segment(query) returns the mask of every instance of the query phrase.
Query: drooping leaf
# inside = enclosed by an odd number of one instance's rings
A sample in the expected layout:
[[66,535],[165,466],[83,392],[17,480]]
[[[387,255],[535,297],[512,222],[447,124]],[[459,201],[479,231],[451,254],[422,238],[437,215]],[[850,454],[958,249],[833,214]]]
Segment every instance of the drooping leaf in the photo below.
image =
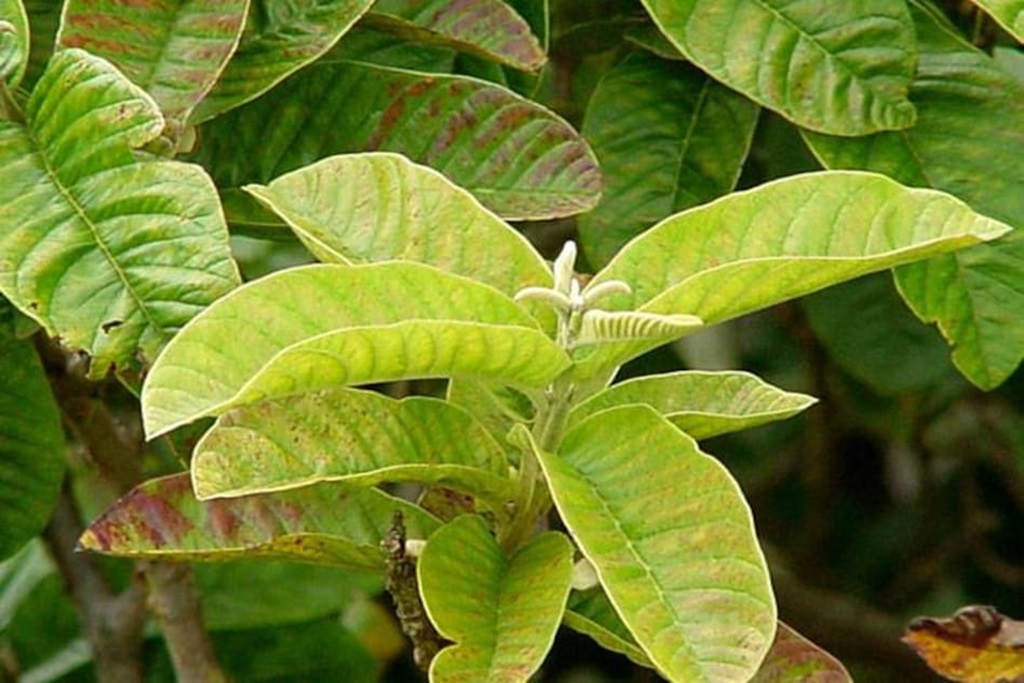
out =
[[357,266],[313,265],[281,271],[243,286],[208,309],[175,337],[151,369],[142,393],[144,424],[150,438],[203,416],[223,413],[229,408],[271,398],[349,384],[360,384],[418,377],[463,376],[494,379],[524,386],[545,386],[570,364],[567,355],[538,328],[533,318],[510,299],[490,287],[420,264],[392,262]]
[[115,64],[131,81],[145,90],[153,97],[167,119],[183,122],[212,87],[237,46],[245,21],[249,0],[177,0],[173,2],[126,3],[115,0],[69,0],[64,5],[62,21],[57,38],[58,48],[77,47],[102,57]]
[[909,625],[902,640],[913,648],[933,670],[948,679],[970,683],[1015,682],[1024,678],[1024,622],[1009,619],[990,606],[971,605],[960,609],[950,618],[917,618]]
[[400,401],[372,392],[343,389],[336,389],[262,402],[223,414],[197,445],[191,462],[195,492],[200,498],[225,497],[290,489],[324,481],[344,481],[366,486],[384,482],[411,481],[438,484],[479,496],[499,509],[515,490],[502,449],[489,433],[465,411],[434,398],[413,397]]
[[392,260],[416,261],[483,282],[510,296],[526,286],[551,286],[551,271],[526,239],[481,205],[471,194],[455,185],[435,170],[413,163],[398,154],[370,153],[331,157],[279,177],[266,186],[250,185],[243,188],[283,218],[312,252],[323,262],[358,263]]
[[816,293],[802,300],[801,304],[816,338],[822,343],[832,360],[847,373],[870,386],[875,392],[889,396],[905,392],[925,390],[951,380],[955,383],[959,377],[948,359],[948,348],[936,330],[920,324],[898,295],[889,276],[885,274],[877,274]]
[[570,628],[591,638],[604,648],[624,655],[640,666],[653,667],[645,653],[638,645],[626,626],[622,622],[603,590],[599,586],[585,591],[575,591],[570,596],[562,622]]
[[556,532],[542,532],[508,558],[479,516],[465,515],[444,526],[429,538],[417,565],[417,573],[424,605],[439,634],[455,643],[441,651],[430,664],[431,683],[459,681],[525,681],[538,670],[552,643],[564,610],[570,586],[573,547],[565,536]]
[[[958,195],[977,210],[1020,228],[1024,227],[1024,170],[1018,160],[1024,156],[1024,142],[1018,133],[1024,128],[1024,85],[985,54],[968,45],[925,12],[914,9],[920,54],[919,72],[911,91],[920,114],[917,125],[905,131],[852,139],[806,134],[808,144],[825,165],[835,168],[862,168],[885,173],[905,184],[935,188]],[[897,281],[901,294],[919,317],[936,323],[953,348],[953,362],[970,381],[983,388],[994,388],[1010,375],[1024,355],[1024,240],[1014,237],[898,270]]]
[[784,391],[747,372],[722,372],[684,371],[636,378],[617,384],[593,396],[575,408],[570,416],[570,425],[574,425],[607,408],[635,404],[649,405],[676,426],[695,439],[703,439],[788,418],[812,406],[818,400],[808,395]]
[[164,122],[152,99],[105,61],[76,49],[58,51],[31,95],[25,113],[26,125],[0,120],[0,162],[5,180],[0,185],[0,293],[71,348],[85,349],[92,357],[91,374],[101,376],[112,366],[133,363],[138,354],[151,360],[169,337],[206,305],[235,286],[239,277],[228,247],[228,236],[213,184],[198,166],[137,156],[132,150],[159,135]]
[[749,100],[723,86],[690,65],[664,60],[646,53],[635,53],[607,71],[590,98],[582,131],[600,159],[607,185],[598,206],[578,219],[581,243],[590,263],[596,268],[605,265],[628,240],[670,214],[711,200],[734,189],[750,145],[758,115],[758,107]]
[[285,3],[278,0],[252,0],[241,39],[237,50],[213,89],[194,112],[191,123],[201,123],[257,97],[328,51],[369,8],[374,0],[291,0]]
[[364,22],[374,28],[391,31],[408,40],[454,48],[464,52],[500,62],[521,70],[534,71],[543,66],[546,56],[537,38],[531,31],[529,24],[503,0],[476,0],[472,3],[454,3],[447,0],[377,0]]
[[65,468],[64,440],[59,411],[51,392],[42,366],[30,340],[19,340],[0,329],[0,531],[0,561],[11,556],[42,530],[48,519],[59,491]]
[[601,411],[568,431],[557,454],[538,453],[555,505],[584,555],[592,564],[613,606],[650,661],[670,680],[700,681],[745,680],[754,674],[770,646],[775,632],[776,610],[766,565],[756,538],[749,509],[735,481],[718,462],[701,452],[693,441],[649,407],[633,405]]
[[983,9],[1019,42],[1024,43],[1024,3],[1020,0],[972,0]]
[[418,507],[373,488],[326,484],[299,490],[221,500],[198,501],[193,494],[187,472],[151,480],[131,490],[85,530],[79,542],[81,548],[115,556],[203,561],[216,561],[247,557],[291,560],[369,571],[381,571],[385,565],[378,543],[387,535],[394,510],[401,510],[411,537],[425,538],[439,523]]
[[782,622],[779,622],[774,642],[761,668],[750,683],[853,683],[853,679],[842,664],[831,655]]
[[501,87],[464,77],[418,73],[351,62],[316,63],[280,84],[271,94],[204,126],[196,158],[209,168],[220,188],[238,187],[251,182],[265,183],[277,176],[333,154],[370,151],[394,151],[437,170],[475,195],[484,205],[502,217],[512,219],[545,219],[575,214],[593,207],[599,197],[601,180],[595,157],[579,134],[554,113]]
[[881,130],[906,128],[914,123],[915,111],[906,94],[915,68],[914,29],[906,5],[885,0],[869,0],[831,5],[825,12],[817,1],[781,2],[777,0],[724,0],[712,3],[695,0],[643,0],[644,5],[664,34],[691,61],[718,80],[803,127],[838,135],[863,135]]
[[[1011,228],[974,212],[964,203],[942,192],[907,188],[882,175],[856,172],[821,172],[789,177],[725,197],[666,219],[628,244],[587,286],[592,287],[611,279],[624,280],[632,287],[633,295],[616,295],[619,307],[663,314],[680,313],[696,315],[711,325],[872,272],[955,250],[1000,236]],[[576,369],[583,378],[616,365],[650,347],[638,344],[605,345]]]
[[30,38],[28,17],[20,0],[0,0],[0,84],[13,93],[21,82],[27,66],[30,48]]

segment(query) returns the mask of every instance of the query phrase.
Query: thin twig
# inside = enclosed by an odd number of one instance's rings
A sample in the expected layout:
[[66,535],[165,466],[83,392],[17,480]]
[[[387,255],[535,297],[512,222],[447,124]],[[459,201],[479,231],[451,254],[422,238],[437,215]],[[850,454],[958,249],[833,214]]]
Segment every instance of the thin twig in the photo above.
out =
[[[98,395],[98,385],[87,381],[74,371],[72,362],[56,344],[41,342],[39,348],[50,369],[51,386],[61,408],[67,429],[87,451],[93,464],[108,488],[111,498],[122,495],[143,480],[141,463],[143,444],[120,425]],[[148,586],[150,607],[160,626],[179,681],[223,681],[225,677],[217,660],[211,640],[203,625],[201,602],[190,566],[153,562],[137,563],[139,601],[144,605],[143,597]],[[80,523],[74,534],[60,540],[65,546],[61,551],[68,552],[75,546],[82,529]],[[77,558],[89,558],[84,555],[71,555]],[[125,620],[134,616],[125,614]]]
[[145,588],[137,575],[122,593],[116,595],[107,584],[92,556],[76,553],[74,549],[82,530],[82,524],[76,504],[69,489],[65,487],[58,500],[51,519],[44,533],[44,539],[77,609],[86,635],[93,651],[93,660],[99,680],[114,683],[132,683],[143,680],[142,652],[142,633],[145,614]]

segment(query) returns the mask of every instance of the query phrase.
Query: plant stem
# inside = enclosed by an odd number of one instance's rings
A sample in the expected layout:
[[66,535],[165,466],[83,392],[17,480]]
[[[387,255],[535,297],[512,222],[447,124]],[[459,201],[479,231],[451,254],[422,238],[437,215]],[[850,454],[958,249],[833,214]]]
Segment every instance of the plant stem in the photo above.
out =
[[[522,453],[519,477],[519,486],[512,521],[500,537],[500,541],[506,552],[511,553],[528,540],[539,518],[545,514],[550,504],[550,495],[543,481],[543,476],[537,457],[532,448],[525,447]],[[539,409],[532,433],[533,446],[546,453],[555,452],[563,436],[569,411],[572,405],[574,386],[566,375],[556,380],[545,394],[545,402]]]

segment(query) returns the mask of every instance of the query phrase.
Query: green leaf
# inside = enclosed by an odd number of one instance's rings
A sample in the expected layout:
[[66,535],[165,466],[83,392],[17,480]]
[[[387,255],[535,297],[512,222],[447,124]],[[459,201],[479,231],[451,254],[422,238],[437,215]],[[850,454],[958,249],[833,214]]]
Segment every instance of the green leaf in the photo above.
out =
[[57,52],[29,99],[25,113],[27,126],[0,120],[0,165],[5,171],[0,188],[0,292],[70,348],[82,348],[92,356],[91,375],[102,376],[111,366],[132,363],[139,355],[151,360],[170,336],[200,310],[236,285],[240,277],[230,254],[227,233],[214,186],[201,168],[180,162],[151,160],[132,151],[160,134],[164,122],[152,99],[105,61],[74,49]]
[[444,526],[429,538],[417,565],[421,593],[427,613],[440,635],[456,643],[440,651],[431,664],[430,679],[432,683],[455,681],[525,681],[538,670],[552,643],[566,603],[571,579],[573,546],[565,536],[556,532],[543,532],[507,558],[480,517],[465,515]]
[[607,185],[598,207],[579,218],[580,241],[591,265],[603,266],[630,239],[658,221],[674,213],[711,200],[734,189],[751,143],[759,107],[691,66],[664,60],[645,53],[635,53],[605,72],[589,102],[582,130],[601,162]]
[[491,287],[420,264],[392,262],[359,266],[311,265],[278,272],[239,288],[200,315],[174,338],[149,372],[142,396],[145,429],[150,439],[203,416],[223,413],[230,408],[271,398],[349,384],[362,384],[408,378],[458,376],[489,378],[528,387],[544,387],[570,364],[566,354],[538,329],[531,315]]
[[242,37],[237,50],[214,88],[195,111],[190,122],[200,123],[256,98],[298,70],[314,61],[328,51],[369,8],[374,0],[293,0],[287,3],[276,0],[252,0]]
[[56,569],[41,540],[35,539],[26,544],[14,555],[0,562],[0,632],[7,634],[18,610],[27,600],[37,586],[45,579],[55,573]]
[[597,309],[584,312],[578,338],[575,342],[577,346],[597,345],[621,341],[644,341],[658,344],[681,337],[703,326],[703,321],[698,317],[682,314],[665,315],[631,311],[607,311]]
[[575,591],[571,593],[562,622],[568,627],[591,638],[604,648],[624,655],[638,665],[651,668],[652,664],[619,617],[603,590],[599,586],[585,591]]
[[834,4],[825,12],[818,0],[783,2],[779,0],[726,0],[710,3],[693,0],[643,0],[644,5],[664,34],[692,62],[718,80],[803,127],[837,135],[863,135],[880,130],[906,128],[914,124],[915,111],[906,94],[915,68],[914,28],[905,4],[888,0],[870,0]]
[[593,396],[576,407],[570,415],[570,427],[603,410],[613,407],[640,404],[652,407],[677,427],[695,439],[704,439],[789,418],[813,405],[818,400],[808,395],[783,391],[746,372],[722,372],[685,371],[636,378],[617,384]]
[[245,21],[249,0],[195,0],[191,1],[127,3],[116,0],[69,0],[64,5],[62,20],[57,39],[58,48],[77,47],[111,61],[134,83],[147,91],[159,105],[167,119],[183,123],[189,114],[212,87],[237,46]]
[[249,185],[243,188],[284,219],[317,258],[324,262],[357,263],[396,260],[417,261],[488,284],[510,296],[527,286],[552,286],[551,270],[526,239],[485,208],[473,196],[428,167],[415,164],[397,154],[371,153],[331,157],[284,175],[265,186]]
[[400,401],[372,392],[341,388],[264,402],[223,414],[197,445],[192,460],[192,474],[196,495],[202,499],[283,490],[325,481],[344,481],[366,486],[385,482],[414,481],[441,485],[484,498],[492,509],[501,510],[504,502],[514,495],[515,483],[510,477],[502,448],[484,428],[465,411],[435,398],[413,397]]
[[0,87],[6,87],[9,92],[14,92],[24,76],[29,57],[30,45],[29,20],[21,0],[0,0]]
[[347,572],[338,568],[291,562],[279,562],[256,558],[252,560],[234,559],[230,562],[197,564],[193,568],[202,599],[204,626],[211,631],[240,630],[307,622],[312,620],[339,616],[343,611],[364,599],[363,590],[379,591],[381,578],[370,574]]
[[537,38],[531,31],[529,24],[506,3],[499,0],[476,0],[472,3],[454,3],[448,0],[377,0],[367,18],[367,26],[390,31],[405,39],[419,43],[448,47],[527,71],[535,71],[541,68],[547,59]]
[[456,378],[449,382],[446,399],[453,404],[461,407],[472,415],[488,430],[498,443],[505,443],[507,435],[516,422],[529,422],[533,415],[534,408],[528,396],[510,387],[492,383],[476,381],[465,378]]
[[62,3],[58,3],[51,0],[22,0],[30,24],[30,49],[28,62],[22,86],[27,89],[39,79],[53,53],[62,12]]
[[64,439],[59,410],[49,388],[45,373],[30,340],[17,340],[0,329],[0,530],[0,561],[11,556],[42,530],[48,519],[59,491],[65,468]]
[[[612,279],[625,281],[633,288],[632,296],[616,295],[619,307],[663,314],[682,313],[699,316],[708,326],[872,272],[969,246],[1004,234],[1010,227],[976,213],[961,201],[938,191],[907,188],[881,175],[853,172],[822,172],[789,177],[725,197],[667,219],[629,243],[587,287]],[[588,377],[620,364],[652,346],[637,343],[604,346],[577,367],[577,376]]]
[[1020,0],[973,0],[975,4],[982,8],[987,13],[1003,28],[1008,32],[1019,42],[1024,42],[1024,1]]
[[746,680],[755,672],[773,640],[777,615],[765,561],[757,542],[750,511],[735,481],[719,463],[699,450],[696,443],[647,406],[624,406],[597,413],[568,432],[557,454],[538,453],[558,511],[585,556],[592,563],[613,606],[649,659],[669,680],[688,681]]
[[801,304],[815,336],[827,350],[831,359],[847,373],[870,386],[873,390],[883,396],[931,389],[951,381],[956,385],[958,378],[948,359],[948,349],[937,331],[921,324],[906,307],[896,292],[890,276],[877,274],[816,293],[802,300]]
[[543,219],[571,215],[591,208],[599,199],[601,180],[596,160],[584,140],[567,123],[552,112],[501,87],[465,77],[419,73],[350,62],[316,63],[280,84],[271,94],[204,126],[196,158],[209,168],[220,188],[238,187],[251,182],[266,183],[272,178],[332,154],[369,151],[394,151],[435,169],[474,194],[485,206],[506,219]]
[[[920,52],[919,71],[911,92],[920,114],[915,128],[853,140],[808,134],[804,137],[821,161],[832,168],[863,168],[887,174],[905,184],[936,188],[958,195],[977,210],[1024,229],[1024,167],[1019,162],[1024,156],[1024,142],[1018,132],[1024,129],[1024,85],[985,54],[973,48],[922,11],[914,9]],[[953,348],[953,363],[974,385],[992,389],[1008,377],[1024,356],[1024,240],[1015,237],[898,270],[896,279],[902,295],[918,316],[937,325]]]
[[852,683],[853,679],[842,664],[827,652],[802,636],[783,622],[779,622],[774,642],[761,668],[750,683]]
[[379,544],[389,531],[393,511],[402,510],[410,537],[425,538],[439,523],[416,506],[375,489],[328,484],[292,491],[222,500],[199,501],[194,496],[186,473],[154,479],[135,487],[88,527],[79,539],[80,548],[123,557],[201,561],[218,561],[248,557],[298,561],[335,566],[364,571],[381,571],[385,565]]

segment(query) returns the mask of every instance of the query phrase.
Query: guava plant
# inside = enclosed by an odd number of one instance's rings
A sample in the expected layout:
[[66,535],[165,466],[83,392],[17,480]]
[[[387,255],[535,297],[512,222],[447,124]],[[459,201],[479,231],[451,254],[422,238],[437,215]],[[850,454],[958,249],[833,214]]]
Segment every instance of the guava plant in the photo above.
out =
[[[148,482],[124,499],[85,533],[83,546],[113,554],[203,559],[240,553],[293,557],[368,571],[383,571],[379,546],[400,511],[408,544],[418,557],[416,580],[429,621],[449,644],[430,663],[431,680],[524,680],[539,668],[562,621],[676,681],[747,680],[756,674],[774,640],[778,621],[768,572],[743,495],[725,468],[699,448],[696,440],[785,418],[810,406],[814,398],[777,389],[744,372],[676,372],[611,383],[619,366],[649,349],[703,328],[837,282],[998,237],[1008,229],[942,192],[908,189],[880,175],[828,171],[788,178],[672,216],[627,244],[606,267],[586,281],[574,271],[576,248],[570,241],[550,267],[520,235],[440,174],[391,153],[332,157],[246,190],[283,219],[323,263],[280,270],[229,292],[193,319],[167,344],[146,377],[141,396],[146,434],[153,439],[203,418],[217,418],[192,451],[189,488],[183,474]],[[420,378],[448,378],[447,396],[394,399],[361,386]],[[389,494],[385,485],[411,481],[425,488],[418,504]],[[153,516],[153,500],[173,508]]]
[[[56,567],[74,598],[90,648],[57,652],[37,667],[93,660],[100,680],[143,680],[142,645],[147,600],[181,681],[223,678],[206,631],[258,625],[265,636],[311,616],[289,603],[252,617],[244,608],[201,610],[187,561],[255,560],[234,584],[262,581],[309,595],[308,573],[258,574],[277,559],[323,566],[384,580],[420,663],[434,681],[526,680],[539,670],[563,625],[673,681],[796,681],[818,667],[847,680],[843,667],[778,620],[772,582],[746,499],[728,471],[697,442],[793,416],[815,401],[745,373],[684,371],[619,378],[624,363],[692,333],[869,273],[895,269],[900,296],[951,341],[955,365],[976,385],[988,389],[1004,381],[1021,361],[1021,240],[1007,233],[1022,214],[1019,169],[1024,88],[1008,67],[968,44],[932,2],[773,3],[762,0],[602,2],[395,0],[153,2],[0,0],[0,561],[0,606],[49,604],[27,593]],[[792,162],[751,178],[769,181],[735,193],[760,121],[787,128],[827,171],[795,174]],[[320,261],[242,278],[237,235],[253,236]],[[575,218],[575,235],[543,257],[519,230],[520,222]],[[1024,36],[1013,4],[978,0],[1011,36]],[[71,554],[77,540],[81,549],[139,559],[129,580],[91,554]],[[8,668],[11,614],[0,608],[0,667]],[[303,645],[324,654],[314,637],[286,642],[289,658]],[[29,541],[41,531],[53,561]],[[241,666],[259,658],[246,643]]]

